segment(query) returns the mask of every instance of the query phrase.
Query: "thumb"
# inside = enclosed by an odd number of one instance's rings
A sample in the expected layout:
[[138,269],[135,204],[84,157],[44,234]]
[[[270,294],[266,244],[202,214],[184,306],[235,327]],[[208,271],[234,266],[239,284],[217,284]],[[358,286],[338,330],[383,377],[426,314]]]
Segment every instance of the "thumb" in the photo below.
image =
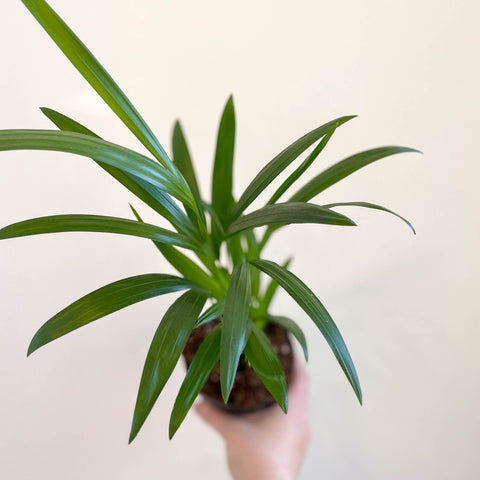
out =
[[203,420],[216,430],[223,436],[227,433],[231,424],[233,420],[229,415],[223,412],[218,408],[211,405],[206,402],[201,402],[195,406],[195,410]]

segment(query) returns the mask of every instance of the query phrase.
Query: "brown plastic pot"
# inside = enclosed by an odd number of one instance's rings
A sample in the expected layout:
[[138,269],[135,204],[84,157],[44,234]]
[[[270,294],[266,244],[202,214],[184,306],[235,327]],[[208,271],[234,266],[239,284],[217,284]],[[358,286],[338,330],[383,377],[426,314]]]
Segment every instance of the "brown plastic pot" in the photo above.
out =
[[[250,413],[267,408],[275,403],[275,401],[252,368],[245,361],[242,354],[228,403],[224,403],[221,395],[219,362],[215,367],[201,392],[205,400],[221,409],[234,414],[243,414]],[[277,354],[289,386],[292,375],[294,358],[292,346],[287,333],[281,326],[271,323],[265,327],[265,333],[272,343],[274,349]],[[219,322],[213,321],[193,330],[183,352],[184,359],[189,367],[198,348],[203,340]]]

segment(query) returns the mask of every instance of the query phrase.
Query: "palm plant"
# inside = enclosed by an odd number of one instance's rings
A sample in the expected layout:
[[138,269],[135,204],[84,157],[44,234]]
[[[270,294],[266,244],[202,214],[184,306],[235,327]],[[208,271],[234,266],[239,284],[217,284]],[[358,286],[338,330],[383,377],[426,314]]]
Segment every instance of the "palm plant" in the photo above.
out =
[[[182,128],[179,122],[174,125],[171,159],[143,119],[115,82],[80,40],[44,0],[21,0],[77,69],[150,153],[149,157],[104,140],[81,124],[52,109],[40,109],[60,130],[0,130],[0,150],[48,150],[72,153],[91,159],[172,225],[170,230],[144,222],[132,206],[135,220],[95,215],[58,215],[31,219],[7,226],[0,230],[0,239],[56,232],[77,231],[104,232],[129,235],[150,239],[169,263],[179,272],[180,276],[152,273],[122,279],[98,289],[74,302],[48,320],[35,334],[28,349],[28,355],[49,342],[117,310],[149,298],[181,290],[185,291],[166,312],[156,331],[145,361],[134,412],[130,441],[135,438],[170,376],[193,329],[218,318],[222,320],[203,341],[186,375],[174,405],[170,423],[170,438],[174,435],[216,364],[220,361],[220,382],[223,399],[227,403],[242,352],[277,403],[287,413],[287,385],[278,358],[263,330],[269,321],[279,324],[298,340],[307,359],[306,339],[299,326],[292,319],[270,315],[269,308],[276,289],[282,287],[314,322],[327,341],[360,402],[362,395],[356,371],[340,332],[326,309],[312,291],[284,265],[262,258],[262,252],[272,234],[286,224],[307,223],[347,226],[356,225],[351,219],[332,210],[341,206],[355,206],[381,210],[400,217],[414,231],[409,222],[387,208],[366,202],[347,202],[319,205],[309,201],[329,187],[368,164],[397,153],[417,151],[409,148],[393,146],[372,149],[345,158],[314,177],[286,200],[279,201],[306,171],[326,146],[336,129],[355,117],[346,116],[335,119],[309,132],[284,149],[258,173],[237,200],[232,195],[235,125],[234,105],[231,96],[227,101],[219,125],[213,172],[211,203],[206,202],[201,194]],[[252,203],[293,161],[314,144],[313,149],[293,172],[273,193],[264,207],[245,213]],[[261,237],[254,228],[268,226]],[[261,274],[267,275],[268,281],[262,289]],[[191,251],[195,256],[188,256],[179,249]]]

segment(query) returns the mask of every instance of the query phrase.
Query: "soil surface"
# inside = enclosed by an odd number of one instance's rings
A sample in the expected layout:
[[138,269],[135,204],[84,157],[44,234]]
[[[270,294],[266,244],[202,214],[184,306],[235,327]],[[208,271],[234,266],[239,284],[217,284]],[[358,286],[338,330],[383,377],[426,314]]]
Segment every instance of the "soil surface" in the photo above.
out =
[[[221,395],[219,362],[215,367],[201,392],[206,400],[221,408],[233,413],[248,413],[271,406],[275,401],[252,368],[246,364],[243,354],[242,355],[228,403],[224,403]],[[277,354],[286,378],[288,386],[290,382],[293,368],[293,350],[287,333],[281,326],[271,323],[263,330],[272,343],[274,349]],[[191,364],[195,353],[206,336],[220,321],[212,321],[193,330],[183,352],[187,367]]]

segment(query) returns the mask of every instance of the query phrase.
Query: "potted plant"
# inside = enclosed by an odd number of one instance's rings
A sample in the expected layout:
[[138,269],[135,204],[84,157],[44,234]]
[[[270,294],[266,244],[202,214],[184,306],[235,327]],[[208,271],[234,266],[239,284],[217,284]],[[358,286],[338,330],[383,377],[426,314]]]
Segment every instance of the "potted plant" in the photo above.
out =
[[[47,233],[74,231],[107,232],[149,238],[169,263],[179,272],[179,276],[151,273],[123,279],[96,290],[63,309],[44,324],[33,337],[28,350],[28,356],[42,346],[72,331],[129,305],[167,293],[185,291],[165,313],[154,336],[146,358],[134,412],[130,441],[137,435],[183,352],[189,367],[171,413],[169,435],[173,436],[201,390],[214,399],[216,395],[235,410],[242,410],[243,393],[232,400],[232,393],[253,382],[269,393],[256,399],[262,408],[275,400],[287,413],[287,386],[292,360],[292,350],[285,332],[292,334],[300,344],[307,360],[306,339],[299,326],[289,318],[270,315],[270,304],[277,288],[282,287],[314,322],[332,350],[360,402],[362,395],[356,371],[341,334],[327,311],[313,291],[288,269],[289,261],[281,265],[261,256],[270,236],[286,224],[309,223],[354,227],[354,221],[333,209],[342,206],[359,206],[388,212],[402,219],[414,231],[409,222],[387,208],[364,202],[346,202],[320,205],[309,202],[327,188],[366,165],[393,154],[417,151],[409,148],[393,146],[372,149],[345,158],[312,178],[299,189],[292,188],[326,146],[336,129],[355,117],[340,117],[314,129],[288,146],[261,169],[237,200],[232,195],[235,122],[233,98],[228,99],[220,120],[213,170],[211,203],[201,195],[182,128],[179,122],[174,125],[171,159],[138,112],[92,54],[44,0],[21,0],[82,75],[150,152],[151,158],[104,140],[77,122],[54,110],[42,108],[43,112],[60,130],[0,130],[0,150],[52,150],[73,153],[91,159],[170,223],[172,228],[167,229],[143,222],[136,210],[131,206],[135,220],[94,215],[59,215],[32,219],[6,226],[0,230],[0,239]],[[275,190],[264,207],[245,213],[253,202],[287,167],[312,145],[313,148],[303,161]],[[256,407],[249,399],[244,405],[246,412]],[[266,230],[260,237],[255,229],[264,226]],[[263,274],[268,280],[265,286],[260,282]],[[178,249],[190,251],[190,256]]]

